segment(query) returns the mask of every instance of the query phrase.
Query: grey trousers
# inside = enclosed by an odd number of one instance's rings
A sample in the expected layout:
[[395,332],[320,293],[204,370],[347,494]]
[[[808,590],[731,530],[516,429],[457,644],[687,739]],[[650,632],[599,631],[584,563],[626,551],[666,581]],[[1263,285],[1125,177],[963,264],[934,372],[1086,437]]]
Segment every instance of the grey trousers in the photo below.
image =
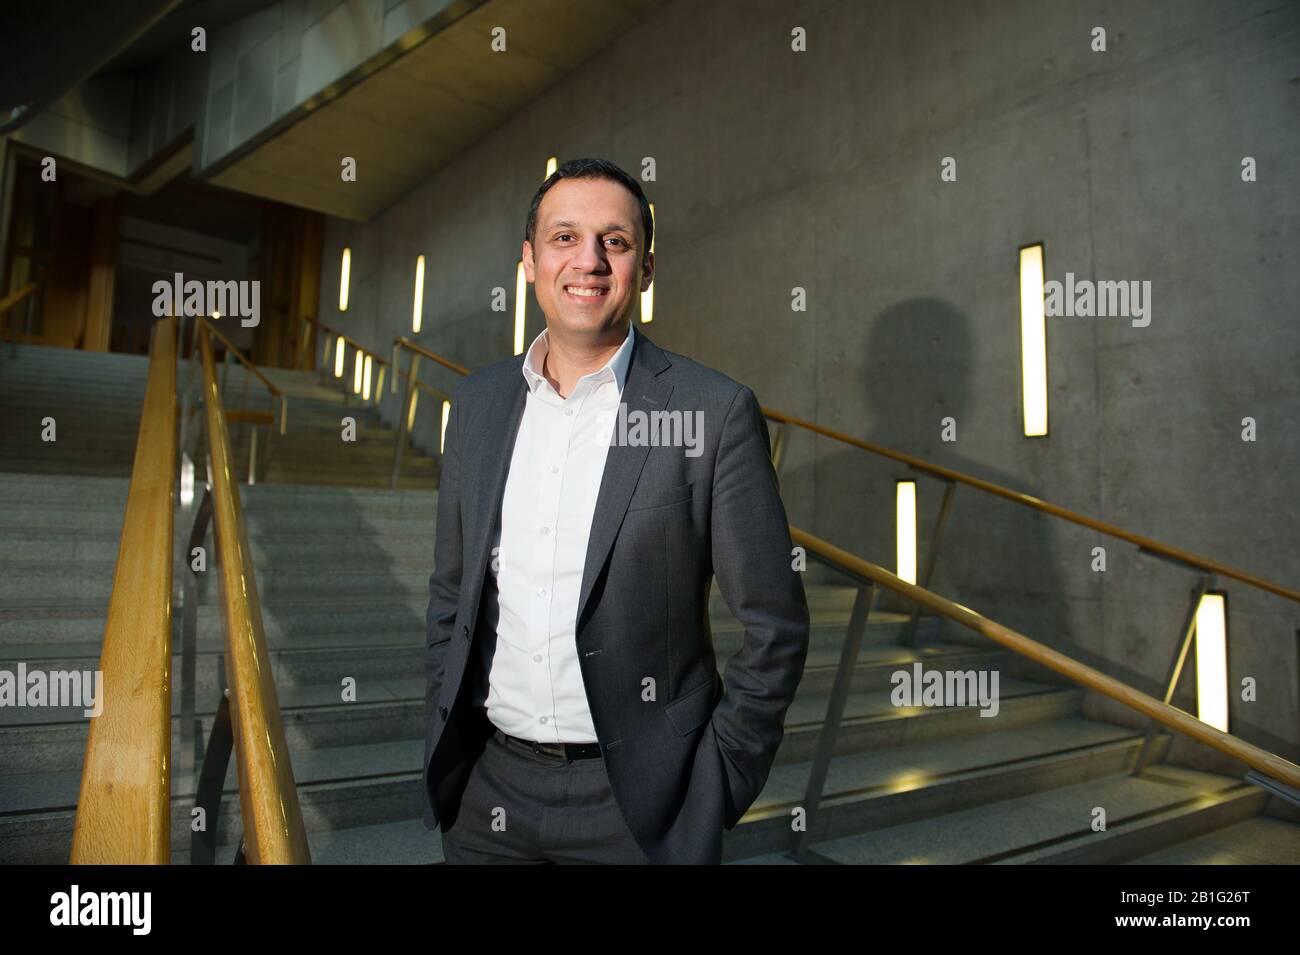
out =
[[495,729],[469,775],[455,823],[441,835],[445,860],[450,864],[562,864],[566,863],[649,864],[649,860],[639,848],[614,798],[603,757],[569,760],[564,757],[537,752]]

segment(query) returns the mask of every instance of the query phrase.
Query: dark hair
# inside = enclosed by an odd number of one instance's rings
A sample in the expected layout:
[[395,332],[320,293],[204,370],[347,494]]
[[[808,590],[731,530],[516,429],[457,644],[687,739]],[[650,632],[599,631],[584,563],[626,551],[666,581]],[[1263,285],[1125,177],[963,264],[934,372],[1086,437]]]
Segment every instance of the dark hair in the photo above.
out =
[[653,222],[649,203],[638,181],[614,163],[604,159],[582,158],[569,160],[559,165],[553,173],[546,178],[533,197],[526,222],[525,239],[534,245],[537,215],[543,197],[555,183],[562,179],[607,179],[621,184],[631,192],[638,202],[641,214],[645,243],[642,253],[642,266],[646,262],[653,239]]

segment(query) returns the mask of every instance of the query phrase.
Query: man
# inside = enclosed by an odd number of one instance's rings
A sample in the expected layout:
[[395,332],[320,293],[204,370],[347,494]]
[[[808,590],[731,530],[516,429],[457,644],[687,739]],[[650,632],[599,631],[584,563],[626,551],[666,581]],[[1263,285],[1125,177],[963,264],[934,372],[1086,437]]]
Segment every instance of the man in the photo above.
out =
[[[770,457],[767,428],[753,392],[720,373],[656,346],[632,324],[654,271],[651,210],[637,181],[606,160],[573,160],[562,165],[540,186],[529,211],[521,259],[548,324],[524,355],[498,362],[464,379],[454,393],[444,445],[428,623],[425,827],[440,825],[447,862],[720,863],[722,836],[756,799],[768,776],[807,654],[808,610]],[[715,575],[726,603],[745,628],[743,646],[718,677],[708,618],[709,579]]]

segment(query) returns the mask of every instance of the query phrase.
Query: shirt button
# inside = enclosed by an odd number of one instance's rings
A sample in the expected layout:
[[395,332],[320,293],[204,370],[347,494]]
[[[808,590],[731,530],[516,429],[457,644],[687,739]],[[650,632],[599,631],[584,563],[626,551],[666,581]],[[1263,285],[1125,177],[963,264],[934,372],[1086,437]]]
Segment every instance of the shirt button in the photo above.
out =
[[537,592],[539,596],[546,596],[546,588],[539,588]]
[[564,412],[566,416],[572,416],[574,410],[570,409],[565,409],[565,412]]
[[539,722],[543,724],[547,723],[549,719],[545,716],[539,718]]
[[534,662],[541,662],[543,657],[539,654],[535,654],[533,658]]
[[540,528],[540,532],[543,536],[549,534],[550,530],[548,526],[543,526]]
[[558,473],[559,469],[557,465],[551,465],[550,469],[550,473],[554,474]]

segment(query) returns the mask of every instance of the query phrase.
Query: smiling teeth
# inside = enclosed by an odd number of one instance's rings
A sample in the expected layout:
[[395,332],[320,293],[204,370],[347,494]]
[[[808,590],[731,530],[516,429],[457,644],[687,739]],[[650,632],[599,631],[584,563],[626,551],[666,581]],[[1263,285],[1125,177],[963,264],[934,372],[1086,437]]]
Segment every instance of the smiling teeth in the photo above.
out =
[[604,294],[604,290],[595,288],[589,289],[584,289],[577,287],[567,287],[567,290],[573,294],[585,297],[596,297]]

